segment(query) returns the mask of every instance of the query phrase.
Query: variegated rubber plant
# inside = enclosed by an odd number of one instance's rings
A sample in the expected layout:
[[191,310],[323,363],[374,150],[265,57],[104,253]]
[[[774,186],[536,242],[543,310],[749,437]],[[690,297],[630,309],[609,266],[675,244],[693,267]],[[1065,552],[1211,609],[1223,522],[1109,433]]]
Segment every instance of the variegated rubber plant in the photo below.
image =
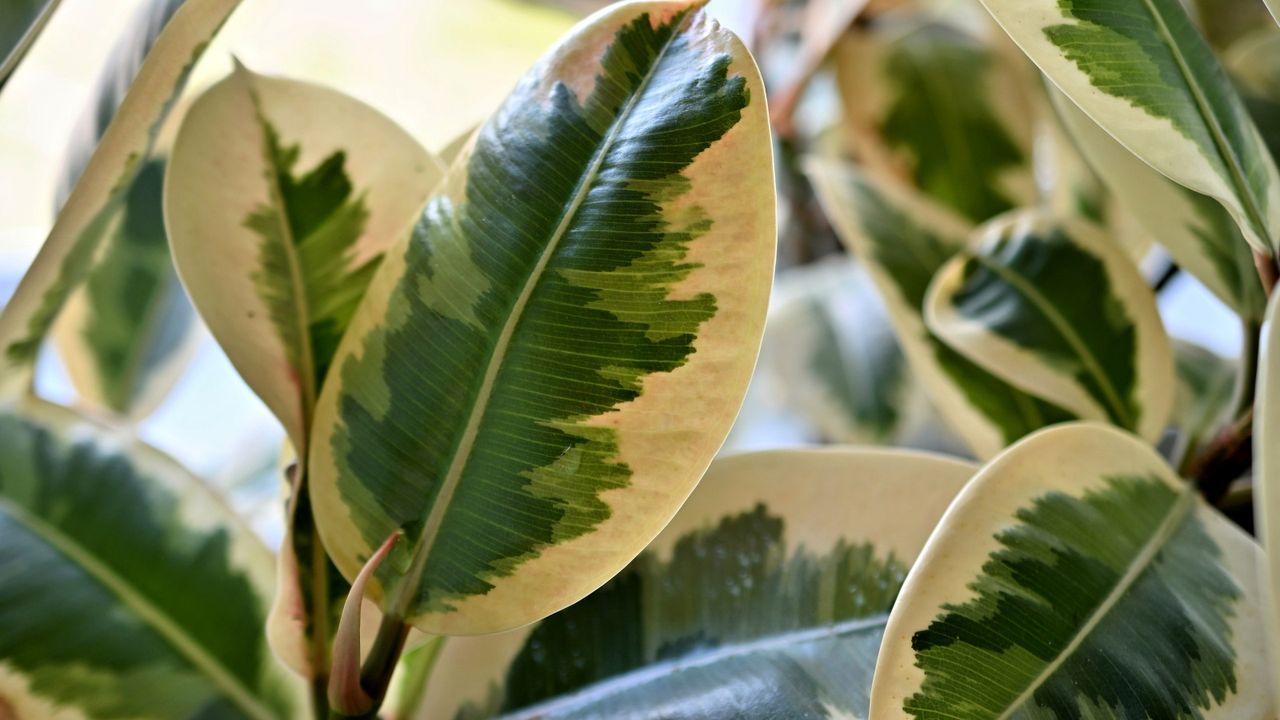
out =
[[[238,0],[143,0],[68,151],[49,237],[0,315],[0,719],[389,718],[850,718],[880,720],[1276,720],[1280,715],[1280,458],[1280,326],[1275,253],[1280,244],[1280,33],[1262,0],[810,0],[806,3],[681,0],[548,3],[584,13],[482,122],[431,152],[386,114],[326,86],[258,73],[241,63],[213,85],[185,92],[186,80]],[[284,430],[274,551],[215,487],[144,441],[154,411],[186,370],[203,327]],[[0,90],[55,22],[59,0],[0,0]],[[74,406],[41,398],[45,345],[56,346]],[[1239,355],[1214,332],[1189,333],[1209,309],[1240,320]],[[722,445],[789,444],[761,436],[786,425],[797,439],[834,446],[719,453]],[[746,42],[716,19],[721,9],[756,19]]]

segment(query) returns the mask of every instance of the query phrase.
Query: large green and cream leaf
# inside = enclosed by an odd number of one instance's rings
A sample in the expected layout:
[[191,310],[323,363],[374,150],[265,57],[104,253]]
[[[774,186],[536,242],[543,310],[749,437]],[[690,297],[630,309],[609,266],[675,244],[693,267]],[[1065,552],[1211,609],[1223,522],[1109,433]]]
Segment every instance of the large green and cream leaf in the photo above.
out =
[[990,457],[1019,438],[1046,425],[1074,419],[1074,415],[1055,404],[1021,391],[944,343],[926,327],[923,315],[927,289],[935,274],[964,248],[972,226],[920,195],[890,181],[869,176],[848,165],[823,159],[812,159],[806,169],[821,202],[842,240],[863,263],[878,287],[899,337],[905,356],[941,414],[979,457]]
[[1264,330],[1255,407],[1254,447],[1255,457],[1255,525],[1258,536],[1266,551],[1264,590],[1267,600],[1267,619],[1273,670],[1271,678],[1276,695],[1275,701],[1280,705],[1280,445],[1274,441],[1280,422],[1280,321],[1280,293],[1270,301]]
[[420,209],[444,172],[435,159],[393,122],[370,107],[330,89],[306,83],[262,76],[241,67],[201,96],[187,113],[175,143],[166,179],[165,210],[175,262],[186,287],[207,325],[243,378],[283,423],[295,447],[305,451],[315,400],[342,337],[386,251],[407,236]]
[[0,392],[10,394],[21,389],[27,381],[38,350],[69,296],[85,279],[112,224],[117,222],[130,186],[152,151],[159,131],[193,67],[211,39],[240,0],[154,0],[139,13],[137,32],[131,33],[116,53],[120,61],[103,78],[111,87],[99,96],[97,123],[106,127],[88,159],[81,167],[43,247],[0,315]]
[[157,158],[147,161],[126,194],[120,216],[107,233],[83,286],[70,297],[54,328],[54,338],[79,400],[94,411],[136,421],[150,413],[173,387],[192,356],[199,334],[196,330],[195,315],[173,267],[164,227],[162,197],[164,160]]
[[0,90],[2,88],[40,34],[62,0],[4,0],[0,5]]
[[406,534],[379,571],[375,593],[389,613],[410,619],[427,632],[463,634],[506,629],[533,621],[578,600],[620,570],[654,537],[687,496],[729,430],[754,365],[768,299],[775,245],[774,191],[763,87],[753,61],[741,41],[702,12],[697,2],[643,2],[615,6],[583,22],[527,74],[451,169],[443,194],[431,200],[411,240],[389,252],[343,343],[318,405],[311,482],[321,536],[349,579],[392,531]]
[[983,469],[952,504],[908,577],[886,628],[872,693],[871,717],[963,720],[1021,718],[1162,718],[1260,720],[1274,718],[1257,573],[1261,557],[1257,543],[1200,499],[1194,486],[1180,479],[1147,443],[1104,425],[1076,424],[1046,430],[1015,445]]
[[496,716],[562,718],[611,717],[720,718],[865,718],[874,659],[885,620],[902,580],[940,516],[976,468],[957,461],[902,451],[840,449],[754,453],[718,458],[686,504],[654,543],[619,575],[584,600],[534,626],[492,636],[447,640],[416,717],[449,720],[477,720]]
[[1033,115],[1029,97],[1012,67],[988,44],[949,24],[931,22],[923,24],[857,29],[844,40],[837,55],[836,72],[852,148],[862,163],[874,173],[896,176],[944,206],[974,222],[982,222],[1002,212],[1035,202],[1036,190],[1032,170]]
[[1050,95],[1059,118],[1090,165],[1125,209],[1163,246],[1180,266],[1198,279],[1223,302],[1245,318],[1260,319],[1266,300],[1253,263],[1252,250],[1232,218],[1222,205],[1211,198],[1173,182],[1131,153],[1060,92],[1050,89]]
[[268,720],[295,716],[299,688],[287,681],[261,636],[272,582],[272,554],[201,483],[166,457],[123,436],[114,435],[62,408],[33,401],[25,407],[0,413],[0,601],[0,715],[21,718],[250,718]]
[[1246,109],[1206,41],[1199,34],[1179,0],[981,0],[1000,25],[1053,82],[1091,118],[1137,156],[1170,179],[1224,204],[1252,246],[1269,253],[1280,238],[1280,175]]
[[1174,370],[1172,351],[1155,304],[1155,296],[1126,252],[1088,223],[1056,220],[1034,210],[1002,216],[978,231],[979,244],[953,258],[936,275],[927,294],[925,316],[930,330],[978,365],[1026,391],[1055,402],[1081,418],[1106,421],[1155,441],[1160,437],[1170,416]]

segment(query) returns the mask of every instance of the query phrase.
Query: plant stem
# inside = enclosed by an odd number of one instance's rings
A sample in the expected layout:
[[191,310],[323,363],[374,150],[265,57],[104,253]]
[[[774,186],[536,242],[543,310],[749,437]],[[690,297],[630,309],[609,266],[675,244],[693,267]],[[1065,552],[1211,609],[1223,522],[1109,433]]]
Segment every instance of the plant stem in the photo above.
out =
[[1203,452],[1192,458],[1182,472],[1183,476],[1193,479],[1208,502],[1216,506],[1222,502],[1233,482],[1244,475],[1252,467],[1253,457],[1252,447],[1253,413],[1250,409],[1245,415],[1234,422],[1218,434]]
[[363,664],[361,671],[361,686],[374,702],[368,715],[360,716],[360,720],[370,720],[377,717],[377,713],[385,698],[393,674],[411,629],[409,625],[401,618],[389,614],[383,616],[370,651]]

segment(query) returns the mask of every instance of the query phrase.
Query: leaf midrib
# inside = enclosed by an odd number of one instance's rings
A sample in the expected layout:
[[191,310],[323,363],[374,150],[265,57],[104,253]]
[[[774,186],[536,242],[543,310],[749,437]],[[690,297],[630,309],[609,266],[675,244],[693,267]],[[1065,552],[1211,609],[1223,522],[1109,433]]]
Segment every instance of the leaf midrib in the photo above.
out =
[[843,621],[827,626],[806,628],[719,647],[705,652],[652,664],[590,684],[571,693],[501,716],[501,720],[534,720],[538,718],[553,717],[559,712],[588,704],[611,695],[620,690],[639,686],[652,680],[697,668],[709,666],[728,659],[780,649],[828,638],[835,638],[885,627],[888,621],[888,614]]
[[1234,149],[1227,141],[1225,134],[1204,93],[1162,16],[1151,0],[1143,0],[1143,4],[1150,14],[1178,67],[1179,71],[1192,95],[1197,110],[1209,130],[1216,149],[1227,167],[1232,181],[1239,190],[1250,222],[1262,241],[1268,245],[1276,239],[1270,237],[1266,223],[1255,199]]
[[[1078,356],[1090,375],[1094,376],[1116,415],[1127,428],[1136,430],[1136,421],[1123,401],[1117,389],[1103,370],[1100,363],[1071,325],[1056,309],[1053,304],[1020,276],[991,261],[980,253],[971,253],[967,255],[983,267],[1007,282],[1018,292],[1026,297],[1048,320]],[[1135,353],[1139,350],[1135,339]]]
[[1102,601],[1059,655],[1055,657],[1002,712],[995,720],[1008,720],[1028,702],[1034,694],[1066,661],[1084,642],[1149,567],[1159,553],[1182,525],[1195,506],[1196,494],[1194,487],[1188,483],[1181,489],[1167,516],[1157,528],[1148,542],[1133,559],[1110,593]]
[[304,276],[298,251],[297,239],[290,224],[275,152],[269,141],[270,126],[262,108],[260,99],[253,85],[252,75],[237,62],[235,71],[242,81],[254,107],[255,118],[261,137],[262,155],[266,160],[268,190],[271,196],[271,207],[279,228],[281,241],[289,269],[289,279],[296,330],[300,345],[297,349],[301,407],[301,436],[299,440],[305,446],[298,448],[298,458],[306,458],[310,435],[310,423],[316,403],[316,372],[311,333],[311,313]]
[[506,321],[490,355],[486,369],[463,431],[415,547],[409,570],[401,579],[389,611],[392,615],[405,617],[418,590],[427,562],[471,454],[480,426],[489,404],[498,373],[502,366],[512,337],[533,293],[590,188],[619,133],[655,75],[663,58],[693,15],[692,13],[683,20],[655,55],[650,67],[623,108],[615,118],[578,184],[570,201],[519,295],[512,305]]
[[169,615],[132,587],[127,581],[59,529],[4,497],[0,497],[0,510],[14,518],[105,587],[162,637],[218,688],[239,708],[255,720],[275,720],[276,714],[262,703],[239,678],[235,677],[221,662],[212,656]]

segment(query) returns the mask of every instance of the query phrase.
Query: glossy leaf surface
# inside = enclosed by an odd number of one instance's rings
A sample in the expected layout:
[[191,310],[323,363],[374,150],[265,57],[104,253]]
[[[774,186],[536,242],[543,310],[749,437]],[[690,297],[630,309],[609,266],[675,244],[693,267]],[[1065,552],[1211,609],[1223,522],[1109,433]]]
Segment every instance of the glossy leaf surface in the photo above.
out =
[[910,452],[838,449],[755,453],[720,458],[669,527],[625,571],[586,599],[530,628],[492,636],[447,639],[418,717],[455,720],[503,717],[826,718],[865,717],[874,657],[886,615],[907,569],[950,500],[974,470],[968,464]]
[[754,364],[771,280],[775,232],[773,182],[763,90],[754,64],[742,43],[691,3],[656,2],[618,5],[583,22],[526,75],[452,168],[442,195],[431,200],[411,239],[389,252],[343,343],[319,403],[311,459],[313,497],[322,538],[348,579],[391,531],[407,533],[378,573],[376,593],[384,607],[432,633],[465,634],[505,629],[538,619],[582,597],[624,566],[658,532],[692,488],[729,430]]

